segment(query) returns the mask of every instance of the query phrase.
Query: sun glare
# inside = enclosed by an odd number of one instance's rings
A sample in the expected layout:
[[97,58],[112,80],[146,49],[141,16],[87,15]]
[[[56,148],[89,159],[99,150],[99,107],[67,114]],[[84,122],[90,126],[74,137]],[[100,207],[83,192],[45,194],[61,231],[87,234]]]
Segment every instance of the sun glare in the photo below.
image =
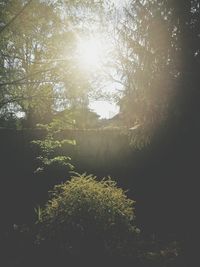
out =
[[[104,74],[112,70],[105,68],[109,68],[109,62],[113,59],[109,57],[113,54],[111,52],[113,48],[112,43],[109,38],[106,34],[101,35],[100,33],[96,35],[92,35],[92,37],[83,39],[77,38],[77,45],[76,50],[77,62],[81,69],[89,73],[95,73],[99,77]],[[111,118],[119,112],[119,107],[114,104],[112,104],[107,101],[90,101],[90,108],[98,114],[99,114],[101,118]],[[104,85],[105,94],[113,92],[117,86],[113,84],[107,85]]]
[[80,40],[77,46],[78,58],[80,65],[85,69],[91,69],[95,70],[100,67],[105,57],[106,49],[105,47],[99,39],[92,38],[90,39],[84,40]]

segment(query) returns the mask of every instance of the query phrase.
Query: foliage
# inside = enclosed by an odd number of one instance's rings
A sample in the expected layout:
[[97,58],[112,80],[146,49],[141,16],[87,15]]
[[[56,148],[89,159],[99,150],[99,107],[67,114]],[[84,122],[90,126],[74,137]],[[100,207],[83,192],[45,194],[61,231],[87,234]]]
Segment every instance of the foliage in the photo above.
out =
[[[85,4],[80,1],[31,1],[24,10],[23,8],[27,1],[23,0],[16,0],[12,1],[2,1],[0,4],[0,10],[1,26],[3,27],[9,23],[15,15],[23,9],[23,12],[1,33],[0,47],[0,77],[2,77],[0,85],[0,112],[6,108],[10,111],[19,112],[23,112],[25,117],[24,128],[30,128],[34,126],[38,123],[47,123],[52,120],[53,111],[76,106],[85,108],[88,104],[88,93],[91,89],[91,85],[88,77],[79,69],[76,51],[77,36],[86,30],[84,26],[80,31],[81,17],[82,12],[77,12],[78,9],[83,10],[86,8],[88,13],[88,4],[96,1],[85,1]],[[93,3],[92,9],[101,5],[97,3]]]
[[[171,92],[169,86],[169,70],[173,76],[174,75],[173,70],[171,67],[172,62],[170,61],[168,52],[170,48],[170,42],[173,42],[173,38],[170,34],[169,24],[169,20],[164,21],[165,13],[162,1],[144,1],[131,1],[129,5],[125,10],[124,15],[124,20],[119,22],[118,28],[119,36],[119,43],[123,42],[124,46],[121,50],[118,47],[118,57],[121,63],[118,67],[120,75],[125,87],[124,96],[120,101],[121,111],[123,114],[123,120],[129,127],[133,127],[135,124],[139,124],[143,125],[144,130],[151,128],[159,121],[165,118],[169,104]],[[158,30],[160,34],[156,34]]]
[[46,124],[38,124],[38,127],[46,132],[46,135],[44,139],[38,140],[34,140],[33,139],[32,144],[38,147],[40,155],[36,158],[40,161],[40,166],[36,169],[35,173],[50,169],[66,171],[64,170],[71,170],[75,167],[71,164],[71,157],[67,156],[66,157],[66,152],[69,145],[76,145],[76,141],[75,140],[65,139],[59,138],[59,133],[61,133],[67,127],[71,127],[73,122],[70,121],[66,115],[65,117],[58,119],[53,119],[52,123]]
[[94,176],[85,174],[81,175],[77,174],[70,179],[71,180],[59,185],[55,186],[51,194],[51,198],[42,211],[40,211],[40,216],[38,219],[39,233],[37,237],[39,242],[46,241],[51,242],[68,253],[77,255],[84,254],[103,253],[113,254],[122,253],[127,253],[136,248],[132,246],[139,230],[135,227],[135,220],[134,201],[128,199],[123,190],[116,187],[116,183],[109,178],[98,182]]
[[128,134],[129,143],[133,150],[134,148],[140,150],[141,150],[146,147],[150,145],[153,137],[151,136],[153,135],[150,129],[145,129],[145,127],[143,126],[137,126],[139,127],[134,129],[130,128]]
[[64,115],[64,117],[68,117],[73,123],[73,128],[76,129],[91,129],[98,128],[100,124],[99,121],[99,115],[88,108],[83,106],[84,107],[78,107],[78,104],[76,107],[68,109],[62,110],[64,111],[57,112],[57,114],[55,114],[55,118],[60,120]]
[[10,128],[19,130],[22,129],[22,124],[23,126],[22,119],[18,118],[17,117],[15,113],[11,112],[2,112],[2,114],[0,114],[0,127],[6,128]]
[[[11,111],[15,108],[15,113],[19,111],[25,113],[26,119],[26,127],[30,127],[34,125],[38,122],[47,122],[51,117],[52,107],[54,103],[53,99],[55,94],[53,91],[54,78],[52,76],[52,66],[45,62],[47,59],[52,57],[52,38],[53,32],[57,31],[59,26],[60,20],[54,9],[55,7],[48,2],[40,1],[32,1],[17,18],[14,23],[11,23],[1,34],[0,50],[1,58],[0,70],[2,75],[1,85],[0,108],[9,107]],[[26,2],[22,0],[16,0],[2,4],[3,11],[4,15],[1,16],[1,24],[6,25],[22,8]]]
[[[191,1],[186,0],[177,2],[162,0],[156,0],[154,1],[129,1],[128,5],[123,14],[118,21],[116,26],[118,37],[116,42],[117,58],[116,66],[119,74],[119,79],[124,85],[123,97],[119,100],[121,115],[124,124],[131,128],[139,123],[143,129],[143,135],[148,138],[141,138],[141,143],[149,143],[145,141],[162,125],[174,121],[175,123],[180,122],[180,117],[185,128],[185,114],[191,115],[194,109],[196,114],[198,113],[198,105],[196,100],[199,98],[199,92],[197,84],[199,84],[198,64],[199,58],[199,22],[200,4],[199,0]],[[195,118],[190,118],[189,124]],[[194,105],[190,103],[192,98]]]

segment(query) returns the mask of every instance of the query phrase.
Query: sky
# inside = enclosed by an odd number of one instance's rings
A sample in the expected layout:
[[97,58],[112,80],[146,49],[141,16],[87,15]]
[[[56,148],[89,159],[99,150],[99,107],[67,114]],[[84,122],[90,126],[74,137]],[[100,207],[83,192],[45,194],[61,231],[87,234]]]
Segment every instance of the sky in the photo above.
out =
[[[84,38],[78,38],[79,42],[77,44],[77,49],[78,61],[82,69],[83,69],[87,72],[94,72],[98,73],[99,70],[101,73],[105,63],[109,63],[109,51],[113,51],[113,45],[111,39],[107,33],[98,32],[98,27],[96,30],[94,35],[91,25],[91,37],[83,39]],[[119,111],[119,106],[116,105],[116,103],[109,101],[103,100],[93,101],[95,100],[89,102],[89,108],[98,114],[100,118],[104,118],[109,119],[116,115]],[[117,11],[122,11],[123,7],[128,3],[128,0],[111,0],[110,2],[114,3]],[[116,93],[119,88],[119,83],[118,85],[114,82],[109,85],[106,89],[108,93]],[[112,18],[111,21],[112,24]]]
[[[109,101],[105,101],[105,100],[103,101],[94,101],[90,102],[89,107],[90,108],[99,115],[100,115],[100,118],[104,118],[108,119],[113,117],[114,116],[119,113],[119,107],[116,103]],[[129,0],[112,0],[109,2],[113,2],[115,5],[118,11],[121,11],[125,5],[126,6],[128,4]],[[119,85],[117,87],[117,85],[113,83],[113,86],[110,87],[109,91],[115,93],[115,89],[113,88],[117,88]],[[91,52],[91,47],[90,49],[90,54]]]
[[109,101],[94,101],[89,104],[89,108],[95,112],[99,115],[100,115],[100,118],[104,118],[108,119],[113,117],[114,116],[118,113],[119,113],[119,106],[116,105],[116,104],[108,102]]

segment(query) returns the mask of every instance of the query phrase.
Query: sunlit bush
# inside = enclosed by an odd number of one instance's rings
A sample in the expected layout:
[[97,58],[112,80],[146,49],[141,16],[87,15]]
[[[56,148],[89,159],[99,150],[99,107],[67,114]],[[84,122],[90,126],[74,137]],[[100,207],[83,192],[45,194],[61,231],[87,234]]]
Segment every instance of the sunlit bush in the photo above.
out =
[[116,187],[116,183],[109,178],[99,182],[91,175],[77,175],[70,180],[61,185],[57,185],[51,193],[51,198],[44,208],[39,212],[38,221],[39,232],[37,239],[39,243],[50,243],[61,250],[74,255],[93,255],[97,253],[104,255],[124,254],[134,243],[138,234],[138,230],[135,226],[134,219],[135,219],[134,206],[134,201],[128,199],[123,190]]

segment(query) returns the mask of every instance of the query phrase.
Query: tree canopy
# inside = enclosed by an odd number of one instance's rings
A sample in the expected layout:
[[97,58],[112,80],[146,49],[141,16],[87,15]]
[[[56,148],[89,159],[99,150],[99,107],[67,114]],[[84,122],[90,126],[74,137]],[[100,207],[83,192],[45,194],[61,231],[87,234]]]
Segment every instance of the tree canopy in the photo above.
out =
[[[199,77],[198,73],[199,55],[199,20],[200,4],[198,0],[173,2],[165,0],[145,1],[139,0],[125,1],[117,6],[116,2],[96,1],[32,1],[16,0],[11,2],[1,1],[0,54],[0,74],[1,78],[0,87],[0,117],[16,114],[26,116],[26,126],[34,125],[39,122],[49,122],[55,112],[67,109],[87,109],[92,97],[108,99],[115,88],[114,98],[120,106],[120,116],[122,124],[130,128],[139,125],[151,133],[156,129],[159,124],[170,119],[184,120],[186,114],[190,117],[188,110],[191,102],[199,97],[198,89]],[[101,36],[101,42],[97,49],[107,43],[111,46],[105,46],[100,55],[102,63],[99,67],[89,64],[94,51],[90,50],[89,42],[85,42],[88,49],[77,51],[78,44],[84,44],[85,39],[90,40],[92,35],[96,40]],[[197,102],[191,107],[197,111]],[[85,63],[82,56],[86,57]]]

